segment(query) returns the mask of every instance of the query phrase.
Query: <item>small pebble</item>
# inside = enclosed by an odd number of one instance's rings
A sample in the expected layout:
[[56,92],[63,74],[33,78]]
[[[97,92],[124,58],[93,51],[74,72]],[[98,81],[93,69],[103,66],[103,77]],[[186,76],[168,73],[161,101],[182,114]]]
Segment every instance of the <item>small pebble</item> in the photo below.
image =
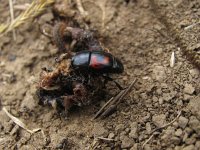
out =
[[108,137],[107,131],[108,132],[104,127],[102,124],[95,123],[97,124],[94,125],[93,132],[92,130],[93,135],[98,136],[106,136],[106,133]]
[[152,118],[153,123],[158,127],[159,127],[163,126],[166,122],[166,115],[165,114],[162,114],[158,115],[154,115]]
[[131,129],[129,135],[130,138],[138,138],[138,123],[136,122],[132,122],[134,123],[131,123],[130,127],[131,125]]
[[151,126],[149,122],[147,122],[146,125],[146,130],[149,135],[151,132]]
[[200,149],[200,141],[196,141],[195,147],[198,149]]
[[186,94],[184,94],[183,99],[183,101],[188,101],[193,98],[193,96]]
[[131,149],[129,150],[138,150],[139,148],[138,143],[135,143]]
[[181,141],[182,140],[178,137],[171,137],[171,139],[170,139],[175,145],[179,145]]
[[186,84],[184,89],[184,93],[189,94],[190,94],[190,95],[194,93],[195,89],[192,85],[193,84]]
[[135,142],[126,136],[124,135],[122,136],[120,136],[120,140],[122,141],[121,148],[129,148],[133,146],[134,143]]
[[162,66],[155,66],[153,70],[154,75],[156,79],[156,80],[160,81],[164,81],[162,80],[166,79],[167,75],[166,77],[166,71],[164,67]]
[[109,139],[113,139],[115,136],[115,134],[113,133],[109,133],[108,137]]
[[194,145],[190,145],[185,147],[181,150],[194,150],[195,149]]
[[187,145],[194,144],[196,142],[196,138],[197,137],[193,136],[194,134],[192,136],[192,137],[186,139],[185,142]]
[[183,133],[184,132],[180,129],[177,129],[177,131],[175,133],[176,136],[180,137]]
[[187,125],[189,120],[186,118],[182,116],[180,116],[178,120],[179,125],[183,130]]
[[189,70],[190,74],[194,77],[198,77],[200,73],[200,71],[197,69],[193,69]]
[[159,98],[159,104],[162,105],[164,100],[162,99],[164,98]]
[[189,103],[188,105],[188,109],[192,112],[193,115],[197,117],[197,119],[199,119],[200,121],[200,110],[199,112],[200,108],[200,96],[195,96],[197,97],[192,98]]

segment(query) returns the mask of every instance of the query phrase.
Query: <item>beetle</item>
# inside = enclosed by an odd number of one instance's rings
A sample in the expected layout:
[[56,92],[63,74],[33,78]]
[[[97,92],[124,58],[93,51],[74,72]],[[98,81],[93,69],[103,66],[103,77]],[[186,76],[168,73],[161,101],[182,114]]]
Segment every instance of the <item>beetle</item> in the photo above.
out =
[[88,72],[96,74],[116,73],[122,73],[124,70],[123,63],[122,65],[121,61],[109,53],[104,51],[100,51],[96,50],[94,51],[84,50],[86,51],[81,51],[77,53],[73,56],[71,61],[71,65],[74,70],[77,70],[83,72]]
[[[117,73],[121,73],[125,70],[124,69],[122,62],[111,54],[109,52],[105,51],[100,42],[96,39],[91,31],[78,28],[68,27],[66,24],[62,23],[58,23],[53,30],[55,43],[60,51],[63,51],[68,52],[63,55],[64,56],[62,59],[62,56],[56,59],[57,62],[60,62],[67,55],[68,58],[71,58],[71,66],[72,70],[76,71],[76,72],[85,74],[86,76],[88,75],[92,75],[101,76],[105,79],[105,83],[107,83],[107,81],[112,81],[116,84],[119,89],[123,89],[118,83],[108,76],[108,74]],[[67,31],[71,36],[72,40],[73,40],[69,49],[66,48],[65,45],[66,42],[64,37]],[[77,50],[74,56],[72,53],[71,53],[74,47],[78,42],[82,46]]]

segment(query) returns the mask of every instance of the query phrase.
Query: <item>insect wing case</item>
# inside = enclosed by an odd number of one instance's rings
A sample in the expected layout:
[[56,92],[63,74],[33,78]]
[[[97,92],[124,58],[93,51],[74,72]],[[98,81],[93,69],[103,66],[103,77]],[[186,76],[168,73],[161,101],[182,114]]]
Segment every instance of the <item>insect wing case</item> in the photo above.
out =
[[71,62],[72,66],[75,70],[79,69],[77,70],[88,70],[89,63],[90,57],[90,52],[86,51],[82,51],[76,54],[76,55],[72,57],[72,61]]
[[111,71],[112,69],[113,62],[112,55],[108,53],[102,52],[104,51],[92,51],[90,59],[90,62],[89,67],[91,71],[93,71],[101,73],[107,73]]

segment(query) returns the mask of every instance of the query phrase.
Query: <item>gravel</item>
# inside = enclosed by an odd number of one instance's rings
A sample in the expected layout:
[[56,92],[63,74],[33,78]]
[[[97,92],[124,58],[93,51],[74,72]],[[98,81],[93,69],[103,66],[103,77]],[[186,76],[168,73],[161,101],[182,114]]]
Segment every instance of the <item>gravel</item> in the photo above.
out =
[[130,130],[129,136],[130,138],[134,138],[134,139],[138,138],[138,123],[137,122],[133,122],[133,124],[132,122],[130,126],[131,128],[131,132]]
[[196,69],[193,69],[189,70],[190,74],[194,77],[198,77],[200,73],[200,71],[199,70],[195,68]]
[[116,136],[115,135],[112,131],[112,133],[109,133],[108,138],[112,139]]
[[176,130],[175,135],[179,137],[181,137],[183,134],[182,128],[181,130],[180,128]]
[[192,112],[193,115],[197,116],[198,119],[200,119],[200,110],[199,112],[200,108],[200,97],[198,96],[196,97],[195,97],[192,99],[190,101],[188,105],[188,109]]
[[106,137],[108,132],[103,126],[102,124],[96,123],[95,122],[94,127],[92,132],[94,136],[101,136]]
[[146,130],[148,134],[150,134],[152,129],[151,130],[151,125],[148,121],[146,124]]
[[179,127],[180,126],[183,130],[187,125],[189,120],[186,118],[182,116],[180,116],[178,120]]
[[184,93],[189,94],[190,94],[190,95],[194,93],[195,89],[192,85],[193,84],[185,84],[184,91]]
[[154,115],[152,118],[153,123],[158,127],[160,127],[164,125],[165,123],[166,125],[166,115],[165,114],[161,114],[159,115]]
[[181,150],[194,150],[195,148],[195,146],[194,145],[190,145],[185,147]]
[[121,148],[129,148],[133,146],[134,142],[135,141],[131,140],[128,136],[123,135],[121,136],[120,137],[121,142],[122,140]]
[[189,125],[192,129],[196,131],[196,132],[200,137],[200,122],[195,116],[191,116],[189,120]]
[[161,81],[165,79],[166,79],[166,71],[164,67],[162,66],[155,66],[153,70],[154,75],[156,79],[156,80]]

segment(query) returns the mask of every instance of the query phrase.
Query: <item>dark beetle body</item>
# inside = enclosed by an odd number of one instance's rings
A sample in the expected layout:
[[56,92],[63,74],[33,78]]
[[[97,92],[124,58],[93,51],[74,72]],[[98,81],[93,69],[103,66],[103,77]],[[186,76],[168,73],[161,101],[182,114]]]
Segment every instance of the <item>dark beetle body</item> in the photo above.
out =
[[108,73],[121,73],[125,70],[124,69],[123,65],[120,60],[116,58],[112,55],[111,54],[104,51],[81,51],[76,54],[76,55],[72,57],[71,66],[72,64],[73,69],[85,72],[88,71],[94,73],[101,73],[99,74]]

